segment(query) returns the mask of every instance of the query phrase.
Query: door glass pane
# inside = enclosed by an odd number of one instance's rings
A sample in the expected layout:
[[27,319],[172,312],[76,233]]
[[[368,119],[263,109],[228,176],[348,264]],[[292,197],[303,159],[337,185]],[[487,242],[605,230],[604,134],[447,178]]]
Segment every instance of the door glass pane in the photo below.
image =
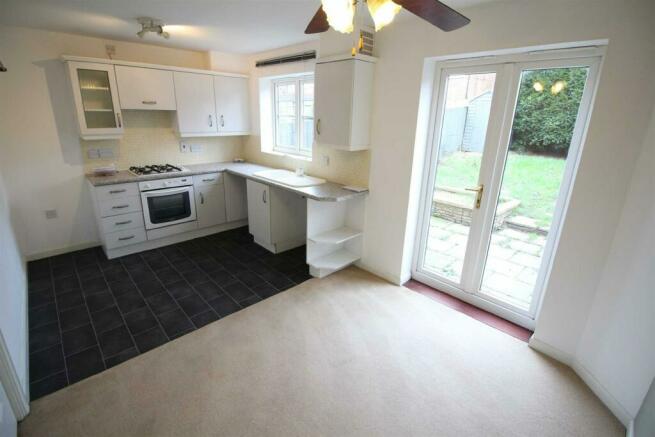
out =
[[189,217],[191,214],[190,203],[190,196],[188,191],[183,193],[148,197],[148,209],[150,216],[150,221],[154,224],[163,223],[178,220]]
[[455,283],[460,283],[465,253],[470,231],[472,212],[475,207],[476,192],[467,190],[477,187],[490,112],[491,101],[496,73],[475,73],[477,74],[453,75],[448,77],[445,88],[445,105],[441,131],[438,135],[438,162],[436,172],[436,180],[432,195],[430,223],[423,267]]
[[501,300],[523,310],[530,309],[533,294],[563,177],[567,157],[588,72],[588,67],[525,70],[522,72],[508,153],[505,166],[481,288],[481,292]]
[[276,135],[276,145],[284,147],[297,147],[297,113],[296,82],[289,82],[287,83],[278,83],[276,86],[275,100],[276,127],[275,125]]
[[78,69],[78,75],[80,90],[87,128],[117,128],[110,86],[109,75],[108,71],[100,70]]

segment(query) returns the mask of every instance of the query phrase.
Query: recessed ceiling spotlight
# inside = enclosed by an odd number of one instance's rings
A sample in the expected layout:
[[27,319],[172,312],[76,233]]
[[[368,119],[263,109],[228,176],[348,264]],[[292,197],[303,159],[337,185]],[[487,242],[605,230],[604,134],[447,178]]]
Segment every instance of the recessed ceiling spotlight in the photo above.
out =
[[149,17],[140,17],[136,19],[138,23],[141,24],[142,28],[137,34],[140,38],[144,37],[147,32],[152,32],[166,39],[170,37],[170,33],[163,31],[163,23],[159,20],[154,19]]

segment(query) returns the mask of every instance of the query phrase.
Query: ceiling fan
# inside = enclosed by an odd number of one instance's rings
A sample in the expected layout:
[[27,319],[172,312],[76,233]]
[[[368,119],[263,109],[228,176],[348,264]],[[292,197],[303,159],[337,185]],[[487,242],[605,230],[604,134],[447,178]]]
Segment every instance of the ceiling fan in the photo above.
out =
[[374,22],[376,31],[392,22],[395,16],[403,8],[423,19],[446,32],[455,30],[469,23],[470,19],[437,0],[322,0],[321,6],[306,28],[305,34],[312,34],[326,32],[330,26],[342,33],[349,33],[353,31],[353,23],[358,1],[366,3]]

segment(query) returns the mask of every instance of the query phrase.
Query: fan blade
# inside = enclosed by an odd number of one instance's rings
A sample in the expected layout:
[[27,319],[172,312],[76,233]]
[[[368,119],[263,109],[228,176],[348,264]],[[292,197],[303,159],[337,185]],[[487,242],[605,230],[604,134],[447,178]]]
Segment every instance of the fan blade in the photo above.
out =
[[316,13],[308,25],[305,31],[305,34],[310,34],[321,33],[329,30],[329,24],[327,19],[327,15],[321,6]]
[[455,30],[468,24],[471,20],[437,0],[394,0],[394,2],[421,18],[429,22],[442,30],[447,32]]

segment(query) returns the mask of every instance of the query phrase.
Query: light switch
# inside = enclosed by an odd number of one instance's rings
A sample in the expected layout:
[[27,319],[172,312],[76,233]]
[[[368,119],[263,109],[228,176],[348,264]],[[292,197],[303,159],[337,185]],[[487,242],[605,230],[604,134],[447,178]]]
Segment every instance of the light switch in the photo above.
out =
[[99,150],[99,154],[100,158],[105,158],[103,159],[109,158],[113,158],[114,156],[114,152],[112,148],[101,148],[97,150]]
[[88,149],[87,151],[87,155],[88,159],[98,159],[100,158],[100,154],[98,149]]
[[203,146],[198,144],[194,144],[190,146],[191,148],[191,152],[194,153],[199,153],[203,151]]

